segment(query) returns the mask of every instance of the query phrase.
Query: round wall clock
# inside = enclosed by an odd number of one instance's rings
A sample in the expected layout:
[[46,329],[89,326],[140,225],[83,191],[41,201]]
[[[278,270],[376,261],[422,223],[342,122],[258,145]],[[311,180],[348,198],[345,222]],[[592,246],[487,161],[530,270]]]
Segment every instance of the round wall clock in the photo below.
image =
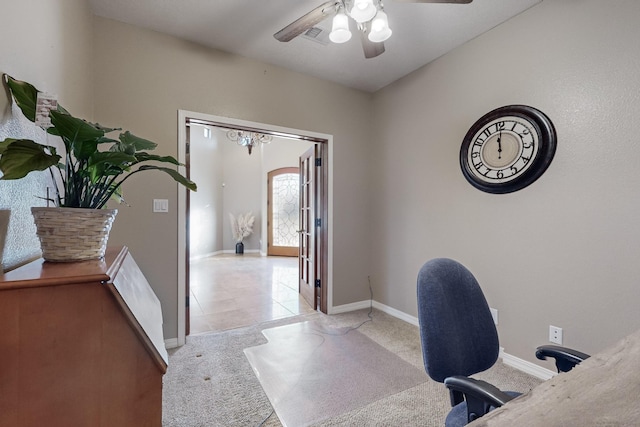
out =
[[542,112],[532,107],[523,105],[510,105],[498,108],[484,115],[472,125],[463,140],[460,152],[460,163],[463,174],[470,184],[480,190],[491,193],[510,193],[521,189],[531,184],[542,175],[552,161],[556,148],[556,132],[550,119]]

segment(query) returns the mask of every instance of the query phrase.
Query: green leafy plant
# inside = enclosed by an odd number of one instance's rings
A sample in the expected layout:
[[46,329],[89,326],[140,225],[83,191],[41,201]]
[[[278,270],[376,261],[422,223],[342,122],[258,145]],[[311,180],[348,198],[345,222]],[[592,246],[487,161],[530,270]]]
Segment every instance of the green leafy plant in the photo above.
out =
[[[185,177],[171,167],[158,166],[157,163],[167,163],[177,166],[181,164],[173,157],[153,155],[147,152],[156,148],[157,144],[134,135],[127,131],[119,133],[118,139],[113,139],[106,135],[123,129],[107,128],[73,116],[68,111],[58,104],[56,108],[50,110],[49,115],[52,126],[45,129],[49,134],[60,137],[64,143],[65,153],[58,153],[55,147],[37,143],[32,140],[8,138],[0,142],[0,170],[3,175],[0,179],[5,180],[21,179],[31,172],[49,170],[55,187],[55,199],[50,199],[59,207],[88,208],[101,209],[111,197],[121,198],[120,187],[130,177],[143,171],[156,170],[166,173],[180,184],[193,191],[197,190],[196,184]],[[32,85],[4,74],[3,79],[17,105],[28,120],[35,123],[37,98],[39,91]]]

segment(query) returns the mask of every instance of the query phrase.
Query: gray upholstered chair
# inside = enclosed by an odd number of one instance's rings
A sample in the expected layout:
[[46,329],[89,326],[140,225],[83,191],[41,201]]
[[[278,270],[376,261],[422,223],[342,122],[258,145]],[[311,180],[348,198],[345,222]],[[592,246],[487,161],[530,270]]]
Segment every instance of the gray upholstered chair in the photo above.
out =
[[[498,335],[487,302],[477,281],[470,271],[458,262],[450,259],[440,258],[426,262],[420,271],[417,282],[418,314],[424,365],[429,376],[436,381],[443,382],[450,391],[452,409],[444,422],[447,427],[462,426],[513,399],[519,393],[502,391],[487,382],[468,377],[492,367],[498,358],[499,348]],[[555,357],[558,370],[567,371],[589,355],[559,346],[545,346],[539,348],[537,354],[538,358]]]

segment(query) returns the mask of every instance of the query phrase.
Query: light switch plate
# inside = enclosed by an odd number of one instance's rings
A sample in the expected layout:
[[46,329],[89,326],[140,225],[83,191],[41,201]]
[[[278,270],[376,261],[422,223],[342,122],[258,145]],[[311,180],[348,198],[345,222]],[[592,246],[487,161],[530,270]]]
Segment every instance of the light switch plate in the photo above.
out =
[[167,213],[169,210],[168,199],[153,199],[153,212],[156,213]]

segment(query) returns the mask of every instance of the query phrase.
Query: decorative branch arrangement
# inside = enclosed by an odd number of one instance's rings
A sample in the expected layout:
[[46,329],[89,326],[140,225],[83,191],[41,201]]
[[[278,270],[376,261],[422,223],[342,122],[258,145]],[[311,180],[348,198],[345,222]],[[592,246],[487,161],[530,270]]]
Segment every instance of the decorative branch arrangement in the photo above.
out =
[[255,219],[254,215],[250,212],[244,214],[239,214],[237,218],[231,213],[229,213],[233,237],[237,243],[242,243],[243,239],[249,236],[253,231],[253,226]]

